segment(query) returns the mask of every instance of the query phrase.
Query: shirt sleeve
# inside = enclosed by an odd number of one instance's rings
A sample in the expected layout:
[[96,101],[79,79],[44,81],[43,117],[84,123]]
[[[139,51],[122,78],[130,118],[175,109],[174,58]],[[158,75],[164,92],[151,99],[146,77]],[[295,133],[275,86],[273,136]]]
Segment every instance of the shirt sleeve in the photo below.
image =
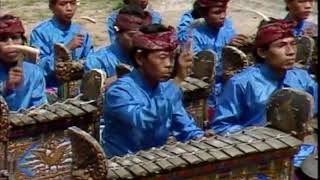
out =
[[193,29],[192,32],[193,33],[192,36],[192,52],[195,54],[201,51],[202,49],[200,41],[201,43],[201,34],[200,34]]
[[142,130],[149,130],[155,128],[156,121],[158,121],[162,114],[172,114],[172,104],[169,99],[167,99],[161,96],[156,96],[149,99],[148,105],[145,105],[140,98],[142,97],[136,97],[128,91],[133,88],[130,85],[117,81],[110,87],[109,87],[105,94],[104,107],[105,116],[112,116],[116,117],[116,119],[121,121],[135,128]]
[[181,17],[177,25],[177,37],[178,41],[182,42],[187,41],[191,32],[189,32],[191,24],[191,23],[193,20],[193,18],[190,11],[186,11]]
[[115,22],[116,17],[118,13],[117,11],[113,11],[110,15],[110,16],[106,18],[106,29],[109,36],[110,42],[110,43],[114,43],[116,40],[116,34],[114,30],[113,25]]
[[45,81],[44,77],[43,72],[40,68],[36,68],[37,73],[35,73],[35,80],[33,89],[30,102],[31,103],[30,107],[33,106],[37,106],[47,102],[47,99],[45,91]]
[[39,59],[38,65],[44,70],[45,74],[45,76],[49,75],[53,70],[54,72],[54,54],[52,51],[52,42],[49,41],[43,34],[36,30],[34,30],[31,32],[30,39],[30,46],[38,48],[40,50]]
[[234,80],[230,79],[225,85],[222,92],[218,98],[217,96],[217,102],[215,110],[215,115],[211,121],[210,127],[214,130],[215,133],[222,134],[229,132],[234,132],[239,130],[243,128],[243,127],[240,122],[241,113],[243,112],[243,108],[245,107],[244,99],[245,93],[244,89],[240,86],[240,84],[235,83]]
[[306,89],[306,91],[312,95],[313,99],[313,111],[314,115],[317,115],[318,111],[318,85],[311,77],[307,72],[305,72],[306,74],[305,78],[306,76],[305,82],[307,82]]
[[83,45],[84,46],[83,49],[82,53],[80,57],[80,58],[84,58],[88,56],[89,54],[89,53],[93,52],[93,46],[92,41],[88,33],[86,33]]

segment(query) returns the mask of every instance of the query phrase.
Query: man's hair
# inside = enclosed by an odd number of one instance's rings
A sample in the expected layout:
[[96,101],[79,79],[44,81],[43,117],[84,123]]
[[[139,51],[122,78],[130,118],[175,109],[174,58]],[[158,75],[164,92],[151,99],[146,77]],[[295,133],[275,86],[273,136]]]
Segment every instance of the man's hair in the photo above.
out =
[[56,4],[58,0],[49,0],[49,7],[50,9]]
[[123,0],[124,5],[125,4],[129,4],[130,2],[130,0]]
[[[169,29],[165,26],[161,24],[149,24],[151,25],[143,26],[138,30],[141,31],[143,33],[148,34],[164,32],[168,30]],[[151,52],[153,51],[151,50],[144,49],[138,48],[133,48],[130,54],[130,58],[134,61],[133,62],[134,67],[138,67],[138,65],[136,61],[135,62],[135,57],[136,53],[140,53],[145,57]]]
[[143,9],[138,5],[134,4],[130,5],[126,5],[124,6],[119,10],[119,14],[125,14],[132,15],[138,17],[143,18],[145,17],[145,13]]

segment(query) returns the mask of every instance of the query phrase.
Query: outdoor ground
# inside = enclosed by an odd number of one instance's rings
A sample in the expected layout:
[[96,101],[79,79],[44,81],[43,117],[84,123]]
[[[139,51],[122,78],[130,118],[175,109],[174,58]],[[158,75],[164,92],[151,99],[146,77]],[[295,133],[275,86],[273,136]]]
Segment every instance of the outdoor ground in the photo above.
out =
[[[284,0],[234,0],[229,3],[228,13],[233,20],[235,28],[239,33],[250,34],[254,33],[261,18],[262,17],[250,10],[255,10],[261,12],[267,16],[273,16],[271,17],[281,18],[286,15]],[[75,21],[76,21],[84,25],[92,37],[96,46],[104,45],[109,42],[105,29],[105,19],[114,8],[118,7],[121,0],[82,0],[75,16]],[[24,22],[28,32],[40,21],[51,16],[51,12],[48,8],[48,0],[0,0],[0,13],[6,12],[10,12],[20,17]],[[149,0],[153,8],[159,11],[163,17],[163,23],[175,26],[176,25],[181,13],[186,10],[191,8],[193,0]],[[314,12],[310,18],[310,21],[317,22],[318,12],[315,4]],[[91,23],[81,19],[82,16],[88,16],[96,20],[96,24]]]

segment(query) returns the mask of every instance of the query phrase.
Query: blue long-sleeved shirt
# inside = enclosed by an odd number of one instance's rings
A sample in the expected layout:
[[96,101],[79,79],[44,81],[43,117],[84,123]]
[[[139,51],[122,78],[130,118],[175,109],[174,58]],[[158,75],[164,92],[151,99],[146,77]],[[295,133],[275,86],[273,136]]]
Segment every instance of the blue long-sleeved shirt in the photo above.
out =
[[200,51],[210,49],[214,51],[217,55],[216,70],[216,76],[221,76],[222,74],[222,50],[225,45],[230,42],[231,38],[233,38],[235,34],[235,32],[233,28],[231,19],[227,18],[226,17],[223,26],[215,29],[211,27],[206,24],[202,24],[192,28],[192,50],[194,54],[199,52]]
[[213,90],[208,98],[208,102],[209,106],[214,107],[216,102],[216,97],[220,93],[222,70],[222,64],[223,66],[222,57],[222,50],[225,45],[230,42],[231,38],[235,37],[235,32],[233,28],[231,19],[225,18],[223,26],[219,28],[214,29],[206,24],[205,23],[192,28],[192,50],[194,54],[195,54],[203,50],[213,50],[216,54],[217,62],[216,60],[215,67],[216,73],[215,80],[215,84],[213,84]]
[[[111,12],[110,16],[106,17],[106,29],[109,36],[110,42],[113,43],[114,43],[116,39],[116,35],[115,31],[113,27],[117,16],[119,12],[119,10],[114,10],[116,11]],[[150,8],[148,8],[147,6],[146,11],[148,11],[152,17],[152,23],[161,23],[161,16],[159,12],[155,11]]]
[[[310,76],[307,71],[297,68],[293,68],[287,71],[284,77],[278,78],[269,66],[265,64],[257,64],[250,67],[235,75],[230,79],[228,81],[222,90],[222,94],[217,99],[215,118],[211,122],[211,128],[217,133],[222,134],[228,132],[233,132],[238,131],[245,127],[255,125],[257,126],[266,124],[266,103],[271,94],[277,89],[284,87],[288,87],[304,91],[309,93],[313,96],[314,102],[314,112],[316,115],[318,108],[318,85]],[[295,167],[299,167],[304,159],[314,151],[315,146],[311,144],[301,144],[299,150],[293,159],[294,165]]]
[[[303,35],[305,29],[308,28],[312,28],[313,30],[312,34],[315,36],[319,35],[318,34],[318,26],[314,23],[310,21],[306,20],[300,20],[295,27],[292,28],[294,36],[299,36]],[[290,16],[288,15],[284,18],[286,19],[290,19]]]
[[127,53],[123,51],[123,49],[116,42],[108,46],[104,47],[103,47],[94,52],[91,52],[87,57],[85,61],[84,66],[85,71],[88,71],[92,69],[100,69],[106,72],[107,77],[111,77],[111,76],[115,75],[115,69],[117,65],[121,63],[124,64],[133,65],[131,60]]
[[191,13],[192,13],[192,10],[187,10],[189,11],[185,11],[180,18],[179,21],[177,25],[177,38],[179,42],[184,42],[188,40],[191,36],[190,32],[191,30],[191,25],[194,19]]
[[141,75],[138,70],[134,71],[121,77],[110,86],[105,93],[104,108],[104,117],[106,125],[102,135],[104,150],[109,157],[131,153],[144,149],[160,146],[165,144],[170,132],[175,136],[177,140],[182,141],[188,140],[192,138],[202,136],[204,132],[196,126],[193,119],[186,112],[181,102],[182,92],[172,81],[161,82],[154,88],[150,87]]
[[317,113],[318,91],[318,85],[310,76],[307,71],[296,68],[288,69],[284,77],[279,79],[268,65],[264,64],[257,64],[247,68],[230,78],[222,88],[222,93],[217,99],[215,118],[212,120],[211,127],[216,133],[222,133],[238,131],[245,127],[255,125],[264,125],[266,122],[266,103],[272,92],[282,87],[288,87],[304,91],[310,93],[314,99],[314,113]]
[[[23,67],[23,82],[13,90],[8,90],[4,92],[2,88],[0,88],[0,95],[3,96],[8,106],[11,111],[16,111],[19,109],[26,109],[30,107],[40,105],[47,102],[45,91],[45,82],[43,72],[39,67],[33,64],[27,62],[23,62],[22,69]],[[7,68],[0,62],[0,86],[4,87],[4,83],[8,78],[9,69]]]
[[61,25],[55,17],[51,18],[42,22],[33,29],[30,35],[30,45],[40,49],[40,59],[38,65],[43,69],[44,69],[46,81],[48,87],[57,87],[58,84],[56,79],[53,74],[54,68],[54,52],[53,45],[56,43],[61,43],[67,45],[73,38],[76,34],[80,33],[84,35],[84,39],[83,44],[79,47],[71,50],[72,59],[77,60],[85,58],[93,48],[91,40],[88,33],[83,30],[80,25],[73,22],[68,26]]

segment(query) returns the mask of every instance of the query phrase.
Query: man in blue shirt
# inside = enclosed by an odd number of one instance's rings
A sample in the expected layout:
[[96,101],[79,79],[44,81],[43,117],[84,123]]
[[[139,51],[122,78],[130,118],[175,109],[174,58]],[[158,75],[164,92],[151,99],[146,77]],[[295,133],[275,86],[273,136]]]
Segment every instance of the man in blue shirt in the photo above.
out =
[[[310,93],[313,97],[314,103],[313,111],[316,115],[318,108],[318,85],[305,70],[294,67],[296,51],[296,45],[292,31],[293,24],[286,21],[277,21],[270,24],[264,25],[259,28],[256,36],[255,49],[256,59],[258,63],[245,69],[238,74],[236,74],[228,80],[224,86],[221,94],[217,100],[215,117],[210,125],[215,133],[222,134],[235,132],[249,126],[262,126],[266,124],[266,103],[270,96],[274,91],[283,87],[290,87]],[[314,150],[314,146],[310,144],[303,144],[300,148],[299,152],[294,159],[294,164],[297,168],[306,156],[307,156]]]
[[136,68],[134,71],[121,77],[110,86],[105,93],[104,110],[104,117],[106,121],[106,126],[103,132],[103,147],[108,157],[119,155],[123,155],[141,150],[160,146],[165,144],[171,132],[178,141],[185,141],[194,138],[199,138],[203,135],[203,131],[196,126],[193,119],[186,112],[182,104],[182,93],[178,85],[183,81],[187,74],[187,68],[191,66],[192,62],[192,57],[191,52],[182,52],[177,61],[177,74],[173,80],[167,80],[171,77],[172,67],[171,56],[177,45],[174,34],[174,29],[171,27],[168,28],[158,24],[148,26],[141,29],[133,38],[134,53],[132,54]]
[[102,69],[106,74],[108,78],[107,85],[117,78],[115,70],[117,65],[122,64],[126,64],[132,66],[132,61],[129,56],[132,48],[131,37],[142,25],[149,25],[151,22],[151,18],[148,12],[143,11],[139,6],[127,5],[122,8],[117,16],[114,26],[116,29],[116,41],[109,45],[89,54],[86,60],[84,66],[86,72],[92,69]]
[[10,45],[21,45],[26,43],[26,39],[23,34],[25,33],[22,23],[18,18],[11,15],[5,15],[0,18],[0,95],[3,96],[8,105],[8,106],[11,111],[15,111],[19,109],[24,109],[42,104],[46,102],[45,87],[45,82],[42,70],[38,67],[32,64],[27,62],[23,62],[23,57],[21,57],[21,51]]
[[85,58],[89,53],[92,49],[92,43],[90,38],[87,32],[85,32],[79,24],[72,22],[72,19],[75,13],[77,7],[76,0],[49,0],[49,6],[54,15],[51,19],[46,20],[42,22],[33,29],[30,36],[30,42],[31,46],[37,47],[40,51],[40,58],[38,64],[45,72],[46,81],[48,87],[57,87],[58,83],[53,73],[54,69],[54,58],[53,45],[56,43],[62,43],[70,50],[71,54],[73,60],[77,60]]
[[[233,45],[238,45],[246,43],[247,39],[246,35],[238,34],[236,35],[233,27],[231,19],[226,17],[226,11],[228,0],[197,0],[194,5],[193,12],[189,12],[194,14],[195,18],[204,18],[205,22],[200,24],[193,27],[186,27],[189,25],[184,26],[178,35],[179,41],[183,43],[191,43],[193,53],[195,54],[201,51],[206,50],[213,50],[217,55],[216,59],[215,68],[216,71],[215,82],[213,85],[212,91],[208,98],[209,111],[214,112],[214,109],[216,96],[218,96],[221,90],[222,63],[222,50],[224,46],[228,44]],[[191,30],[191,35],[185,35]],[[188,17],[184,20],[188,21]],[[183,30],[188,28],[190,30]],[[189,37],[192,40],[188,40]]]
[[286,6],[287,11],[288,9],[288,13],[285,19],[295,21],[296,24],[293,29],[293,32],[295,36],[306,35],[313,36],[317,36],[318,26],[315,24],[307,20],[311,13],[314,5],[314,0],[285,0]]
[[[139,5],[142,9],[150,13],[150,14],[152,18],[152,23],[161,23],[161,17],[160,13],[152,9],[149,4],[149,0],[123,0],[124,4],[128,5],[131,4],[135,4]],[[119,12],[118,10],[111,12],[111,14],[110,16],[106,18],[106,29],[109,36],[110,42],[112,43],[116,41],[116,34],[115,30],[113,26],[117,16]]]

